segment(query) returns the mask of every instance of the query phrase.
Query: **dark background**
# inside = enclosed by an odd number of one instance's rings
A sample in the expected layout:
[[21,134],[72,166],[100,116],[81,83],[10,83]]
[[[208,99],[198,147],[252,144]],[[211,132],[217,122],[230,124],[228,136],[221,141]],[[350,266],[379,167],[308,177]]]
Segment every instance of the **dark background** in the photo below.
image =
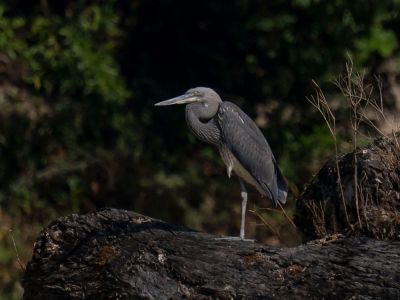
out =
[[[155,108],[154,103],[182,94],[189,88],[203,86],[214,88],[225,99],[240,105],[259,125],[270,143],[290,186],[291,193],[286,210],[291,216],[296,198],[304,185],[334,151],[332,139],[322,119],[305,99],[313,93],[312,79],[318,82],[327,94],[337,114],[340,150],[348,150],[348,112],[331,80],[343,72],[346,62],[353,61],[355,69],[366,73],[366,77],[381,76],[387,109],[396,114],[400,106],[399,85],[400,58],[399,53],[399,1],[316,1],[310,0],[238,1],[52,1],[0,1],[0,288],[6,298],[19,298],[22,290],[18,282],[22,272],[17,257],[18,252],[23,264],[29,260],[34,240],[41,228],[57,217],[75,212],[83,213],[106,206],[128,209],[178,224],[182,224],[212,233],[238,235],[240,204],[239,185],[236,178],[228,179],[217,151],[193,138],[186,126],[183,107]],[[300,243],[300,237],[281,212],[264,209],[270,204],[251,188],[247,227],[247,235],[269,244],[290,246]]]

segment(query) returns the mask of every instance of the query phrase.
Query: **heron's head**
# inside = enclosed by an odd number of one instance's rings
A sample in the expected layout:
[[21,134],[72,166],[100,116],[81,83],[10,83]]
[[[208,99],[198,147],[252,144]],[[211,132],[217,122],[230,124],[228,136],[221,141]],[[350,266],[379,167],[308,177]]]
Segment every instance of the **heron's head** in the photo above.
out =
[[215,91],[210,88],[202,87],[198,87],[189,89],[186,93],[180,96],[164,101],[154,104],[157,106],[162,106],[178,104],[190,104],[197,103],[203,105],[204,107],[213,106],[217,106],[218,108],[220,102],[222,102],[221,98]]

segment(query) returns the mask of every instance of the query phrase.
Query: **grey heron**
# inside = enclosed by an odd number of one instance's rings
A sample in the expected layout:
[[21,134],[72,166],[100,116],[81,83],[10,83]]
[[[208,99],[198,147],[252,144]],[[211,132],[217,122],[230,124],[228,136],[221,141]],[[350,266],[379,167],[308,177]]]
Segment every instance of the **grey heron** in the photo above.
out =
[[231,177],[232,170],[239,178],[242,202],[241,208],[240,239],[244,240],[245,232],[245,219],[247,199],[247,191],[244,182],[254,186],[264,196],[270,199],[276,206],[278,202],[282,204],[286,202],[288,187],[267,141],[261,131],[249,116],[247,116],[236,104],[226,101],[222,101],[219,95],[212,88],[199,87],[188,90],[184,95],[154,104],[158,106],[181,104],[186,104],[186,121],[190,129],[198,139],[216,146],[227,168],[228,177]]

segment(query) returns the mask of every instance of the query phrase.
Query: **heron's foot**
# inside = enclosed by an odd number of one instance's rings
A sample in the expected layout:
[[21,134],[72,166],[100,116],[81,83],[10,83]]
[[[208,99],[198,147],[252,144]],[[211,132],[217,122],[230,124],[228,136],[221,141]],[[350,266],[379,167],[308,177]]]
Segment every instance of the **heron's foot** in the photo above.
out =
[[247,239],[236,236],[234,237],[223,237],[215,238],[215,240],[219,240],[234,241],[254,242],[253,243],[255,242],[255,239]]

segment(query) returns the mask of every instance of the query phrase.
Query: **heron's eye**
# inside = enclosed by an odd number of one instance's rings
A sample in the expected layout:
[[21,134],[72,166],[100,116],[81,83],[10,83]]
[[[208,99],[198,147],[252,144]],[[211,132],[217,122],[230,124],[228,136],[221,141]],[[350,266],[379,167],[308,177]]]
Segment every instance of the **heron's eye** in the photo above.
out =
[[206,107],[208,107],[208,103],[207,102],[203,102],[203,106]]

